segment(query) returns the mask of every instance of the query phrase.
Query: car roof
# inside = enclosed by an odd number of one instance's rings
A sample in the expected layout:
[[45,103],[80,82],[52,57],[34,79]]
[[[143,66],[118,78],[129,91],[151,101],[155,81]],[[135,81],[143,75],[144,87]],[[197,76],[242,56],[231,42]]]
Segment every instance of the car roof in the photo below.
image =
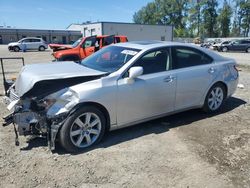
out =
[[[164,47],[179,46],[198,48],[194,44],[186,43],[175,42],[169,41],[163,41],[151,40],[148,40],[144,41],[132,41],[124,43],[119,43],[114,45],[118,46],[130,48],[134,48],[142,50],[146,50],[156,48]],[[205,48],[198,47],[201,51],[203,49]]]
[[25,37],[27,38],[23,38],[20,40],[27,39],[41,39],[43,38],[33,37]]
[[188,43],[184,43],[168,41],[167,41],[148,40],[144,41],[133,41],[122,43],[113,44],[114,46],[118,46],[122,47],[131,48],[142,50],[148,50],[156,48],[166,47],[179,46],[186,47],[190,47],[196,49],[205,53],[213,58],[213,59],[220,60],[224,59],[223,57],[216,53],[208,49],[197,46],[193,44]]

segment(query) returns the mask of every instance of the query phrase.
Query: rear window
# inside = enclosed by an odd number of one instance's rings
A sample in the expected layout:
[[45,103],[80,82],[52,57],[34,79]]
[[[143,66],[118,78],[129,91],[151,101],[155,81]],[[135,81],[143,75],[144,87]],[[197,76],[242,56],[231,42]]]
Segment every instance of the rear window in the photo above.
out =
[[204,65],[212,63],[213,59],[204,53],[196,49],[187,47],[173,47],[172,54],[173,59],[172,64],[173,69],[176,69],[189,67],[193,66]]

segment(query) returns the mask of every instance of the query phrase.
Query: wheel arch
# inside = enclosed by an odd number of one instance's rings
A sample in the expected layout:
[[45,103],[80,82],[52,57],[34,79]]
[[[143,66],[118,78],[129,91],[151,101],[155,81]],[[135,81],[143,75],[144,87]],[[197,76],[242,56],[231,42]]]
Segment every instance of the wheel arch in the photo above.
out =
[[223,86],[225,90],[225,98],[227,98],[228,92],[228,87],[226,83],[222,81],[218,81],[216,82],[210,87],[208,91],[209,91],[214,85],[219,84]]
[[109,131],[110,129],[110,116],[108,110],[101,104],[96,102],[92,102],[91,101],[87,102],[83,102],[78,104],[71,110],[70,115],[74,113],[75,111],[84,106],[93,106],[97,108],[104,114],[106,122],[106,131]]
[[200,102],[200,106],[203,106],[206,99],[207,95],[209,91],[214,85],[219,84],[223,85],[223,86],[225,89],[225,98],[227,98],[228,92],[228,87],[226,83],[220,80],[218,81],[217,81],[210,85],[204,93],[202,98]]

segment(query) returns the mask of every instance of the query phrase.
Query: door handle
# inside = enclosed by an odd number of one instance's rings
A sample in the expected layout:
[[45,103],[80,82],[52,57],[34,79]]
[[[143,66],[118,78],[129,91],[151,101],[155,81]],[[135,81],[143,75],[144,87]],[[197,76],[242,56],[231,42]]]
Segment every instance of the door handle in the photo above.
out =
[[211,75],[212,74],[216,71],[215,70],[212,66],[211,69],[210,67],[208,71]]
[[171,82],[176,78],[172,76],[168,76],[162,80],[165,82]]

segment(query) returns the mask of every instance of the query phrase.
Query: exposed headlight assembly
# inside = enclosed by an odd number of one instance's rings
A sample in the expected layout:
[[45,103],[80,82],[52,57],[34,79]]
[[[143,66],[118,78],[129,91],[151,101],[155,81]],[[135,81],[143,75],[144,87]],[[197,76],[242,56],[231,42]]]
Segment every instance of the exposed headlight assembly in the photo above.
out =
[[48,96],[44,99],[44,106],[47,110],[47,117],[50,118],[54,117],[63,113],[67,112],[73,108],[79,101],[79,97],[78,97],[77,93],[72,90],[68,88],[61,90]]

